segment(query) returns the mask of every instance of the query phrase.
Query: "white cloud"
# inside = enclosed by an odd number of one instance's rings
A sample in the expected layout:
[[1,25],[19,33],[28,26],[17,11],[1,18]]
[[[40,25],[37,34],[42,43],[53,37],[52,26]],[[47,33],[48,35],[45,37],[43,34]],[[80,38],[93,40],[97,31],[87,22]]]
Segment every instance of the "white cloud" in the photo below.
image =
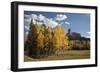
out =
[[[27,29],[29,28],[29,24],[31,20],[31,18],[33,19],[33,24],[35,24],[37,19],[37,23],[38,25],[42,25],[44,23],[47,27],[51,27],[52,28],[56,27],[58,25],[58,22],[54,21],[52,18],[47,18],[41,14],[40,15],[32,14],[31,15],[25,15],[25,17],[28,17],[24,19],[25,25],[27,25],[24,27]],[[27,26],[27,27],[26,27]]]
[[88,35],[85,37],[90,38],[91,32],[86,32]]
[[63,14],[57,14],[55,18],[55,20],[60,21],[67,19],[67,16]]
[[81,34],[83,37],[90,38],[90,32],[86,32],[83,34]]
[[29,30],[29,26],[25,26],[25,30]]
[[53,28],[57,26],[59,24],[57,22],[51,19],[46,18],[44,21],[44,23],[45,23],[47,27],[49,27]]
[[90,35],[90,32],[86,32],[86,33]]
[[42,25],[44,23],[42,22],[37,22],[38,25]]
[[35,22],[37,21],[33,19],[33,24],[37,23]]
[[35,20],[39,19],[37,18],[39,17],[35,14],[30,14],[32,15],[24,15],[25,19],[24,20],[24,24],[28,26],[29,26],[31,19],[33,19],[33,24],[37,23],[36,22]]
[[25,14],[24,17],[26,18],[30,18],[30,15]]
[[46,17],[41,14],[38,16],[38,20],[41,21],[45,20]]
[[24,21],[29,23],[31,20],[31,18],[27,18],[29,19],[24,19]]
[[37,20],[38,18],[39,17],[35,14],[31,14],[31,18],[34,20]]
[[23,27],[27,30],[29,30],[29,26],[31,19],[24,19],[24,26],[26,27]]
[[70,25],[70,23],[66,21],[65,24]]
[[[36,16],[38,15],[34,15],[34,18],[37,18],[38,21],[37,22],[38,25],[42,25],[43,23],[48,27],[54,28],[55,27],[59,24],[51,18],[48,18],[41,14],[40,15]],[[35,23],[36,22],[33,18],[33,22]]]

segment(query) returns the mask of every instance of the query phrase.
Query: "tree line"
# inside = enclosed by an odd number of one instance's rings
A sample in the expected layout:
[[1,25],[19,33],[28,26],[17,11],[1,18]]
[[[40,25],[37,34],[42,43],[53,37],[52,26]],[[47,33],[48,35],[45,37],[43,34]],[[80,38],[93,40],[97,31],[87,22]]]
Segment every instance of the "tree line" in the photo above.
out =
[[90,47],[90,41],[88,40],[69,40],[68,35],[60,25],[57,25],[55,28],[47,27],[45,24],[39,25],[37,23],[33,24],[31,20],[30,27],[30,28],[27,39],[24,44],[25,46],[24,45],[25,50],[28,50],[28,55],[36,57],[48,56],[49,55],[55,54],[55,51],[57,54],[57,51],[60,51],[64,49],[70,50],[68,49],[73,50],[86,50],[88,49],[89,51]]
[[40,25],[36,24],[38,23],[34,24],[31,22],[30,25],[30,30],[28,35],[27,40],[25,43],[25,48],[28,49],[29,49],[29,55],[31,55],[32,57],[32,55],[36,56],[45,55],[54,54],[57,49],[62,49],[67,48],[68,42],[68,37],[67,39],[66,34],[62,27],[59,25],[58,25],[54,28],[48,27],[47,28],[45,24]]

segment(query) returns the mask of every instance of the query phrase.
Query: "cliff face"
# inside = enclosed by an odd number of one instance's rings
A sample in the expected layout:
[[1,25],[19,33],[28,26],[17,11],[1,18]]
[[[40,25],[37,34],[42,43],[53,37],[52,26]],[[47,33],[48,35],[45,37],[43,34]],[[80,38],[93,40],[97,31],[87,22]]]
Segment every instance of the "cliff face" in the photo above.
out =
[[68,33],[66,33],[66,37],[67,36],[69,40],[90,40],[90,38],[82,37],[80,33],[76,32],[71,32],[71,29],[68,29]]

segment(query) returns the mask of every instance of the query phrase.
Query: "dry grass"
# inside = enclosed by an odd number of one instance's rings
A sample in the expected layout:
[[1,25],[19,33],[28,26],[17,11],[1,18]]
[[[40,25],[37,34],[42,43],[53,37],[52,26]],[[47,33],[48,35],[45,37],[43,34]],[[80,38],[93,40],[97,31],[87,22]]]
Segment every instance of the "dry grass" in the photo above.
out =
[[34,61],[42,61],[55,60],[65,60],[78,59],[86,59],[90,58],[90,50],[71,50],[67,51],[63,53],[52,55],[51,55],[47,57],[38,59],[30,57],[26,55],[24,56],[24,60],[25,62]]

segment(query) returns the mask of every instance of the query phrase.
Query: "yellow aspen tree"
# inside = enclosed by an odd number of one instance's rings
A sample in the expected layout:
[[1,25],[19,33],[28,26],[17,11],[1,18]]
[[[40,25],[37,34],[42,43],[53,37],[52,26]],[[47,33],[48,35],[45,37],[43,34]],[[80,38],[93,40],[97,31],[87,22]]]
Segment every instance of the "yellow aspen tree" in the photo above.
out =
[[59,41],[60,43],[59,38],[56,32],[55,31],[52,39],[52,44],[54,49],[56,49],[60,48],[59,43]]
[[[67,47],[68,43],[68,40],[65,32],[61,26],[59,24],[55,29],[54,34],[54,38],[57,40],[55,41],[58,46],[56,47],[60,47],[57,49],[64,49],[62,48]],[[56,35],[56,39],[55,37]]]
[[37,39],[37,46],[40,50],[41,49],[44,47],[44,36],[41,31],[40,31],[38,35],[36,41]]

